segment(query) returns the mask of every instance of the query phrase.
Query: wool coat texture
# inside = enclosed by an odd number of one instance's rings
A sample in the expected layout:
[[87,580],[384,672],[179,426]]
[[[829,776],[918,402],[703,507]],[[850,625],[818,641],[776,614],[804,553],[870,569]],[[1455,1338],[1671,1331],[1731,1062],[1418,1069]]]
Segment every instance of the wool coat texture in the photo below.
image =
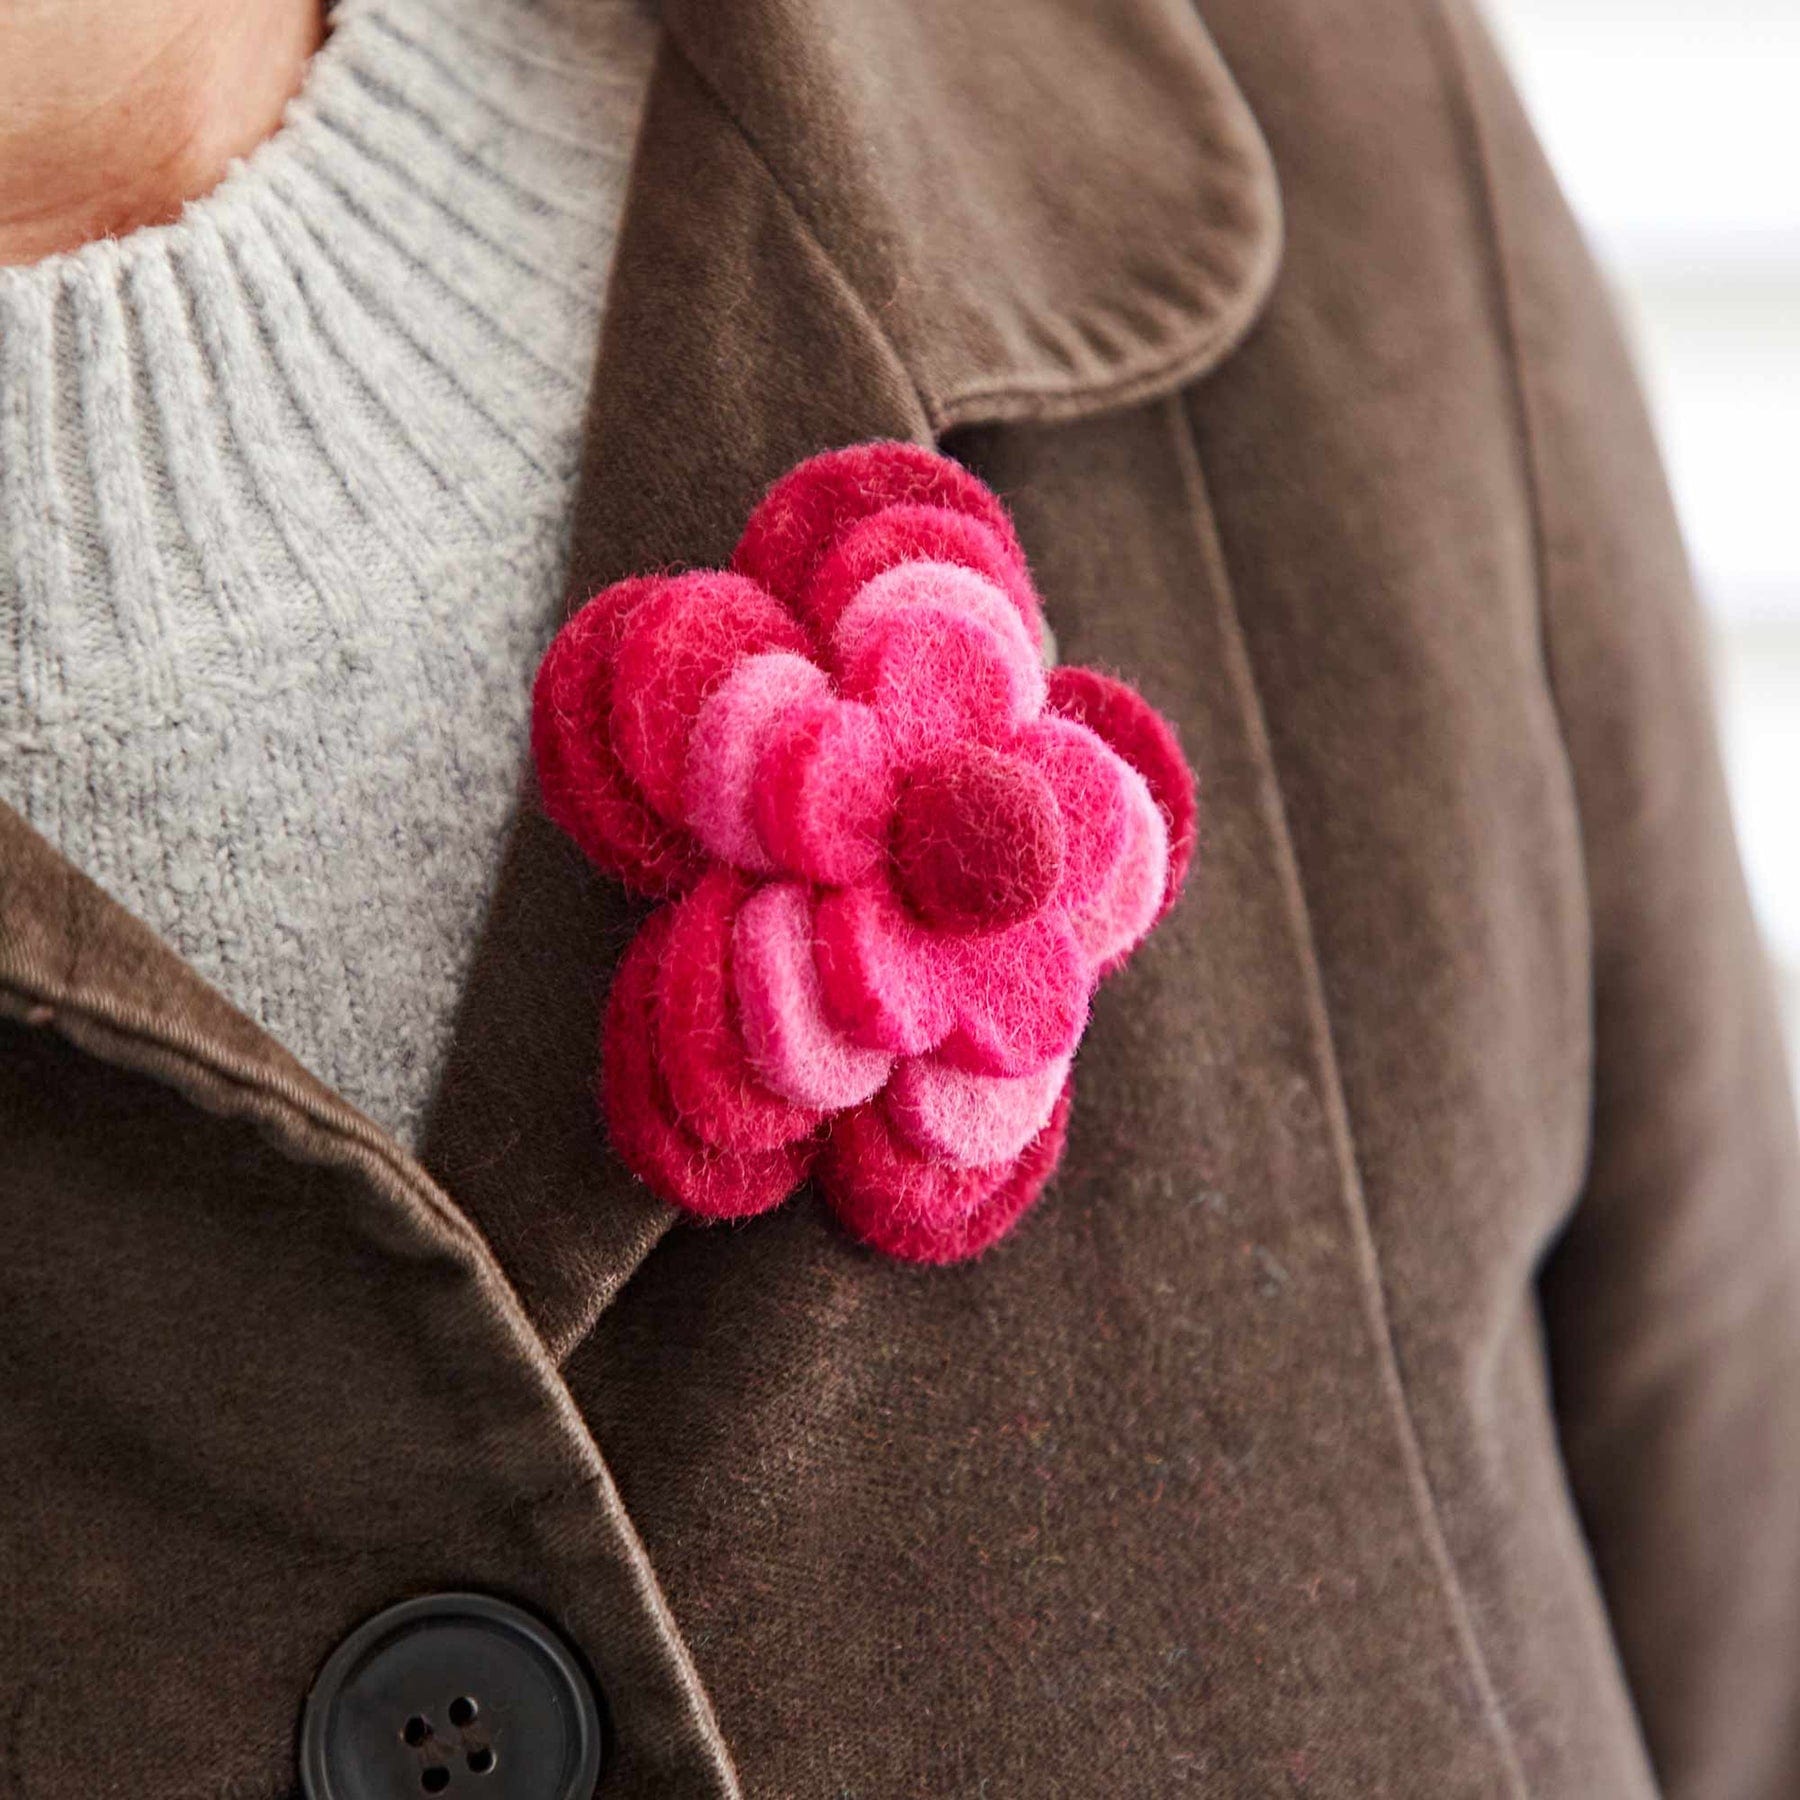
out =
[[807,1197],[739,1227],[681,1222],[609,1153],[591,1092],[606,980],[642,914],[546,821],[528,779],[421,1152],[412,1157],[325,1087],[9,813],[0,810],[0,1788],[25,1800],[289,1800],[307,1684],[336,1643],[381,1606],[435,1588],[494,1591],[555,1621],[605,1694],[608,1796],[1395,1796],[1435,1800],[1770,1800],[1800,1790],[1800,1171],[1771,995],[1733,851],[1688,575],[1638,394],[1598,280],[1481,27],[1463,1],[1117,0],[669,0],[605,318],[569,600],[635,571],[721,563],[760,492],[806,454],[875,437],[938,443],[1008,499],[1064,659],[1120,672],[1174,722],[1201,780],[1202,840],[1184,900],[1095,1002],[1061,1174],[1011,1237],[969,1264],[916,1269],[862,1251]]

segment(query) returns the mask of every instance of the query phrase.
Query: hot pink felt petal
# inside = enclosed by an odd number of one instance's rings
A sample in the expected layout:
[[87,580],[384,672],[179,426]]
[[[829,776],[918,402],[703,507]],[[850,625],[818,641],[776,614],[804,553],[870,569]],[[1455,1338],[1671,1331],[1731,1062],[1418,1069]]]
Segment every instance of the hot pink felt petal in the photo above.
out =
[[833,662],[844,694],[871,704],[880,713],[899,756],[906,758],[939,744],[960,741],[1002,743],[1041,710],[1046,692],[1044,670],[1015,610],[994,585],[968,570],[946,564],[918,563],[894,568],[869,583],[843,613],[832,641]]
[[826,891],[819,899],[815,916],[815,955],[827,1013],[856,1043],[910,1056],[936,1047],[955,1020],[944,975],[954,965],[954,942],[927,930],[910,917],[887,884],[877,879],[852,888]]
[[745,1217],[775,1207],[804,1180],[818,1145],[809,1138],[770,1151],[742,1153],[705,1144],[685,1130],[676,1116],[657,1063],[654,1012],[655,977],[670,933],[671,915],[665,910],[648,918],[616,970],[608,1000],[601,1053],[600,1099],[612,1145],[625,1164],[663,1200],[705,1218]]
[[882,1253],[924,1264],[948,1264],[978,1255],[1007,1233],[1040,1195],[1062,1157],[1072,1092],[1066,1084],[1045,1126],[1015,1161],[989,1170],[954,1170],[915,1155],[893,1132],[879,1101],[842,1115],[836,1121],[820,1167],[820,1182],[827,1202],[852,1235]]
[[680,891],[697,879],[703,865],[699,849],[686,832],[651,810],[617,759],[610,738],[614,657],[631,616],[658,587],[660,578],[646,576],[617,583],[595,596],[563,627],[541,664],[534,684],[531,743],[542,801],[546,814],[576,842],[588,859],[639,893],[657,897]]
[[634,611],[619,645],[614,668],[611,734],[618,757],[655,809],[670,820],[680,820],[689,739],[703,702],[742,658],[766,651],[804,652],[808,645],[799,624],[768,593],[740,576],[706,570],[666,579]]
[[1068,912],[1069,923],[1091,964],[1108,973],[1143,939],[1165,909],[1168,890],[1169,845],[1167,820],[1143,777],[1128,767],[1125,771],[1129,796],[1127,847],[1105,888]]
[[821,698],[794,708],[769,731],[751,795],[755,832],[777,866],[827,885],[846,886],[866,880],[882,859],[897,780],[888,733],[876,711],[860,702]]
[[747,871],[766,872],[776,867],[756,830],[752,809],[759,759],[776,728],[794,709],[829,696],[830,682],[818,666],[794,653],[777,651],[750,656],[738,664],[702,703],[688,745],[683,789],[685,818],[699,841],[714,855]]
[[1195,850],[1197,834],[1196,782],[1172,727],[1141,695],[1124,683],[1092,669],[1073,666],[1056,669],[1049,678],[1049,706],[1054,712],[1087,725],[1142,775],[1167,822],[1168,868],[1159,916],[1173,904],[1185,880]]
[[948,972],[956,1023],[941,1044],[942,1059],[978,1074],[1024,1076],[1073,1051],[1085,1027],[1094,973],[1067,919],[1051,911],[1005,931],[977,937],[942,941],[954,949]]
[[807,1107],[834,1110],[859,1104],[877,1092],[890,1075],[892,1055],[853,1044],[826,1017],[814,955],[813,899],[807,888],[797,883],[769,883],[749,898],[738,912],[734,935],[734,975],[745,1043],[758,1074],[771,1089]]
[[1065,849],[1058,899],[1066,908],[1086,903],[1110,883],[1129,841],[1130,769],[1091,730],[1069,719],[1046,715],[1023,728],[1011,747],[1014,754],[1032,763],[1044,775],[1060,806]]
[[711,1145],[739,1151],[772,1150],[809,1134],[820,1122],[820,1113],[766,1088],[751,1063],[740,1028],[732,977],[734,924],[752,889],[748,879],[735,871],[716,865],[673,909],[654,986],[657,1061],[675,1112],[688,1130]]
[[927,561],[959,565],[982,575],[1004,593],[1024,623],[1031,643],[1041,654],[1043,628],[1040,604],[1018,547],[979,519],[938,506],[897,505],[870,516],[845,531],[822,558],[796,607],[819,643],[827,642],[844,610],[868,581],[904,562]]
[[884,440],[829,451],[801,463],[776,482],[750,517],[733,557],[733,569],[761,583],[781,599],[796,608],[815,569],[839,536],[863,519],[895,505],[935,506],[973,517],[993,531],[1009,551],[1024,562],[1004,506],[980,480],[948,458],[917,444]]
[[1028,1076],[1009,1078],[971,1074],[933,1057],[909,1058],[898,1064],[883,1096],[890,1117],[902,1137],[919,1153],[959,1167],[981,1167],[1010,1161],[1024,1150],[1047,1122],[1066,1081],[1071,1060],[1064,1055]]

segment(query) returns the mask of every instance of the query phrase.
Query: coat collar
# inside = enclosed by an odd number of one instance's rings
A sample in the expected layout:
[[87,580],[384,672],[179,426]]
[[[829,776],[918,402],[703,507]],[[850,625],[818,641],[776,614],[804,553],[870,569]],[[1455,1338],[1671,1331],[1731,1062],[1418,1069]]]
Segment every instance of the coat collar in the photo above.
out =
[[721,125],[739,134],[907,371],[932,430],[1009,418],[1064,418],[1124,403],[1192,381],[1226,353],[1253,320],[1273,279],[1281,238],[1278,194],[1266,145],[1190,0],[908,0],[668,1],[668,38],[715,100]]
[[[1206,373],[1251,325],[1271,283],[1279,251],[1279,207],[1267,150],[1189,0],[909,0],[665,0],[665,37],[638,147],[608,302],[573,542],[572,597],[636,569],[724,560],[747,511],[774,476],[813,450],[874,436],[929,438],[986,421],[1069,418],[1172,391]],[[673,1217],[605,1153],[590,1095],[606,966],[631,934],[632,913],[542,818],[527,780],[420,1160],[485,1230],[554,1352],[567,1352]],[[0,1012],[63,1029],[96,1052],[184,1084],[199,1066],[281,1103],[297,1120],[376,1141],[380,1135],[214,994],[191,970],[0,806]]]
[[793,460],[823,447],[878,435],[927,439],[966,425],[1075,417],[1170,392],[1206,374],[1251,327],[1272,285],[1281,249],[1281,211],[1272,163],[1256,123],[1189,0],[909,0],[664,0],[664,43],[639,143],[608,303],[570,588],[577,597],[635,568],[721,559],[758,493]]

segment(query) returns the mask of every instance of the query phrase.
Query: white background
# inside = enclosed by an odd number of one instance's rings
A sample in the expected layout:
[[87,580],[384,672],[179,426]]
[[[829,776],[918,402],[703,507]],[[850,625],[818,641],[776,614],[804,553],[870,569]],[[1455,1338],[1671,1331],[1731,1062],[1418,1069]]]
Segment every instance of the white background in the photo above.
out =
[[1715,666],[1739,833],[1755,902],[1782,980],[1796,1064],[1800,1067],[1800,0],[1489,0],[1489,11],[1547,148],[1616,288],[1651,396],[1700,588],[1715,627]]

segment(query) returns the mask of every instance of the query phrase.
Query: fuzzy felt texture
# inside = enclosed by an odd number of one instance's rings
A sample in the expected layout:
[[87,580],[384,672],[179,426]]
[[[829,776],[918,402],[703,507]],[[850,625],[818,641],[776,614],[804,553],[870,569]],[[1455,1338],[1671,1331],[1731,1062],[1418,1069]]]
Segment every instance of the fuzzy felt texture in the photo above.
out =
[[759,832],[753,813],[754,797],[771,739],[812,702],[831,706],[829,678],[815,664],[796,654],[776,651],[748,656],[738,662],[700,706],[686,752],[683,797],[685,816],[702,845],[714,857],[748,871],[767,872],[776,865]]
[[703,702],[743,658],[762,651],[805,652],[806,640],[798,625],[765,591],[737,576],[707,572],[671,578],[640,602],[626,624],[616,656],[612,686],[611,732],[619,759],[654,808],[668,819],[681,820],[688,742]]
[[869,878],[882,860],[897,784],[896,760],[889,732],[873,709],[856,701],[827,697],[793,707],[769,734],[751,800],[758,838],[778,867],[826,886],[843,886]]
[[918,1154],[901,1141],[879,1104],[859,1108],[838,1124],[820,1162],[820,1184],[833,1211],[853,1236],[870,1247],[902,1260],[925,1264],[949,1264],[976,1256],[1003,1237],[1039,1198],[1062,1156],[1073,1090],[1065,1084],[1044,1127],[1017,1158],[986,1169],[960,1169]]
[[1096,983],[1138,943],[1176,891],[1193,841],[1193,783],[1170,729],[1126,686],[1087,670],[1044,672],[1042,615],[1011,526],[998,500],[957,464],[916,446],[872,444],[814,458],[778,482],[750,520],[730,570],[623,581],[582,608],[553,645],[538,683],[535,741],[546,807],[596,861],[648,892],[681,896],[647,922],[616,977],[605,1030],[603,1100],[615,1148],[659,1195],[703,1217],[736,1217],[774,1205],[817,1162],[824,1193],[858,1239],[898,1256],[933,1262],[973,1254],[1000,1236],[1041,1191],[1061,1150],[1071,1065]]
[[750,1216],[778,1204],[804,1179],[817,1146],[806,1140],[763,1151],[736,1151],[709,1144],[690,1132],[678,1117],[659,1065],[656,1007],[657,975],[674,924],[671,912],[654,913],[630,945],[615,974],[608,999],[601,1054],[600,1098],[614,1147],[629,1167],[664,1198],[703,1218],[720,1219]]
[[715,866],[672,909],[653,989],[658,1065],[674,1109],[686,1129],[709,1144],[738,1151],[773,1150],[810,1134],[821,1121],[820,1113],[796,1102],[789,1089],[772,1093],[753,1066],[738,1019],[738,989],[733,982],[734,936],[740,910],[752,889],[748,878],[725,866]]
[[767,1086],[803,1106],[831,1110],[857,1105],[879,1092],[888,1079],[895,1058],[886,1051],[859,1046],[841,1032],[825,1011],[814,951],[813,898],[806,885],[784,882],[764,885],[743,904],[736,918],[734,946],[738,1008],[749,1056]]
[[1026,563],[1005,508],[984,484],[955,462],[919,445],[875,442],[828,452],[802,463],[775,482],[750,519],[731,560],[734,570],[755,580],[788,605],[800,610],[808,584],[824,559],[850,529],[874,515],[903,506],[937,508],[971,517],[989,529],[1022,571]]
[[984,577],[1005,594],[1025,626],[1033,646],[1041,651],[1044,633],[1040,608],[1022,556],[1012,538],[978,517],[939,506],[896,505],[863,519],[839,536],[798,595],[797,608],[817,638],[828,640],[844,610],[867,584],[890,568],[923,560],[960,566]]
[[1048,705],[1053,712],[1087,726],[1142,777],[1167,823],[1168,855],[1164,895],[1158,918],[1173,905],[1184,883],[1196,849],[1198,812],[1195,776],[1168,721],[1128,684],[1097,670],[1066,665],[1050,672]]
[[538,670],[533,693],[532,750],[542,802],[548,816],[570,836],[594,864],[640,894],[658,898],[681,890],[696,880],[704,865],[701,851],[686,831],[652,811],[613,751],[611,730],[614,659],[633,611],[656,588],[655,578],[638,578],[615,584],[589,602],[556,637]]
[[1023,922],[1043,910],[1064,880],[1065,835],[1056,793],[1030,763],[977,744],[952,744],[924,758],[910,771],[895,809],[892,854],[899,887],[907,902],[930,924],[959,931],[995,930]]
[[885,1093],[888,1116],[903,1139],[920,1154],[955,1167],[984,1167],[1008,1161],[1020,1154],[1046,1123],[1068,1075],[1069,1058],[1064,1055],[1023,1077],[998,1077],[971,1073],[935,1057],[910,1058],[900,1065]]

